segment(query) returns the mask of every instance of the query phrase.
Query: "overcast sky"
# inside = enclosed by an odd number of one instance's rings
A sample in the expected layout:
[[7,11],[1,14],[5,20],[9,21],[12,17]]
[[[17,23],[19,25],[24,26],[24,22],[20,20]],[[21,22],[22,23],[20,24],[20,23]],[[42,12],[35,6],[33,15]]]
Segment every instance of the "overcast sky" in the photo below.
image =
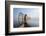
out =
[[39,9],[37,8],[14,8],[13,10],[14,14],[13,12],[14,17],[15,15],[20,13],[20,12],[24,14],[27,14],[28,16],[37,17],[39,16]]

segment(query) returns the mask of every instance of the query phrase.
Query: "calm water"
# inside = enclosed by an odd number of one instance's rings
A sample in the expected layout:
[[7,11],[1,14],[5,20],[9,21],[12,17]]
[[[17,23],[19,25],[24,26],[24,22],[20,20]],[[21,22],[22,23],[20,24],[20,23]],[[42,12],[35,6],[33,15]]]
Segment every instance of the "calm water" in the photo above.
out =
[[[39,25],[39,19],[38,18],[36,19],[37,18],[34,18],[27,20],[27,25],[30,27],[38,27]],[[14,20],[14,27],[18,27],[22,24],[18,24],[20,23],[16,20],[15,22]],[[20,18],[20,20],[21,20],[21,19]]]
[[28,25],[32,27],[38,27],[39,25],[39,19],[33,18],[29,20],[27,20]]

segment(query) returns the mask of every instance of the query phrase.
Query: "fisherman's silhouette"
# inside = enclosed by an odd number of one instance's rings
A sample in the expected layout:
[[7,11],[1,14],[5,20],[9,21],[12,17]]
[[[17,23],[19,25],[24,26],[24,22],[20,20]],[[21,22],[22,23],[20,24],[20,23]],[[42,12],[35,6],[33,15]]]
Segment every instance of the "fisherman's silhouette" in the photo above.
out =
[[27,14],[25,14],[24,19],[24,27],[29,27],[27,24],[26,20]]

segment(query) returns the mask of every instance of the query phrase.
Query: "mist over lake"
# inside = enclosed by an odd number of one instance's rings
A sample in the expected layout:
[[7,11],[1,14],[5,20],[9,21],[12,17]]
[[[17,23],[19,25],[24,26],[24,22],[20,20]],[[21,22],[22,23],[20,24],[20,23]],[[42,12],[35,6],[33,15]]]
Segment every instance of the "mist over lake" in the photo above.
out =
[[[39,25],[39,19],[37,18],[38,19],[32,18],[26,21],[28,26],[31,27],[38,27]],[[13,26],[17,27],[18,25],[18,27],[22,24],[19,24],[19,21],[15,20],[17,21],[14,21],[15,25]],[[20,18],[21,23],[22,23],[21,19]]]

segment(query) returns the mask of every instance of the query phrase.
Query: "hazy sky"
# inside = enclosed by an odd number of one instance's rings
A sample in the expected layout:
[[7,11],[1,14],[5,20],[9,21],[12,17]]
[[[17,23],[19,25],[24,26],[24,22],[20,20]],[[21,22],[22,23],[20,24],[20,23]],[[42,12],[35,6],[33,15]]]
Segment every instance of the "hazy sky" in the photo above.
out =
[[39,9],[37,8],[14,8],[13,11],[14,13],[13,14],[14,16],[19,13],[22,12],[24,14],[28,14],[30,16],[31,15],[33,17],[38,17],[39,15]]

